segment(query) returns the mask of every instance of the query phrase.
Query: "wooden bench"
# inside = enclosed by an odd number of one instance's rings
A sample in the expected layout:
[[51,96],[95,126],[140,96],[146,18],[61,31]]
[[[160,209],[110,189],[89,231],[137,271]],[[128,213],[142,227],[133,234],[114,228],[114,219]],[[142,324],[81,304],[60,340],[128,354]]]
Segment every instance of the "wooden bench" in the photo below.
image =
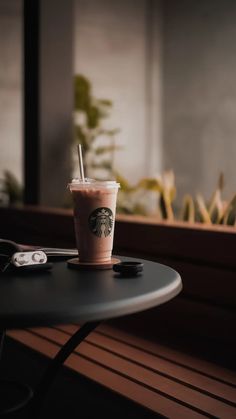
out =
[[[169,418],[184,418],[188,419],[205,417],[216,418],[236,418],[236,373],[228,369],[220,367],[215,364],[193,356],[164,345],[141,338],[107,324],[103,324],[87,338],[75,352],[66,360],[66,366],[96,382],[145,407],[151,411]],[[40,328],[12,331],[7,331],[10,337],[51,358],[55,356],[58,350],[77,329],[77,325],[62,325],[52,328]]]

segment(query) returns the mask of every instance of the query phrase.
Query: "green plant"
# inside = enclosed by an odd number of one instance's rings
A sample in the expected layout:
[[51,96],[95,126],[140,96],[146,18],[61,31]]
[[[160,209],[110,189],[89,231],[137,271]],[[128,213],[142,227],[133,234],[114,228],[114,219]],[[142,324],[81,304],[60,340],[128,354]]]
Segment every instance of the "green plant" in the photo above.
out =
[[174,175],[173,171],[166,171],[160,176],[149,178],[144,178],[138,181],[135,185],[131,185],[127,180],[117,173],[116,174],[116,179],[121,185],[120,191],[118,197],[118,212],[122,213],[131,214],[149,215],[150,211],[149,201],[154,201],[154,208],[151,212],[159,218],[173,220],[174,218],[174,212],[172,206],[176,193],[176,190],[174,182]]
[[3,174],[3,178],[1,179],[0,198],[0,202],[11,205],[21,203],[23,199],[23,188],[20,183],[12,172],[5,170]]
[[112,105],[112,101],[105,99],[98,99],[93,96],[91,84],[89,80],[84,76],[80,74],[75,76],[75,95],[74,99],[75,109],[75,143],[81,143],[83,150],[84,167],[86,176],[106,179],[112,176],[113,170],[114,151],[119,148],[115,145],[115,136],[119,130],[117,129],[109,129],[105,128],[103,122],[109,115]]
[[166,171],[160,176],[153,178],[144,178],[140,180],[134,185],[129,184],[127,180],[117,173],[116,174],[116,178],[121,186],[118,201],[118,212],[129,214],[137,214],[148,215],[150,210],[148,203],[149,202],[148,195],[156,198],[155,209],[154,211],[157,216],[163,219],[174,219],[174,215],[172,205],[176,193],[176,189],[174,183],[174,175],[173,171]]
[[184,202],[181,219],[185,221],[196,221],[208,224],[236,225],[236,195],[233,196],[231,200],[227,201],[223,200],[222,196],[222,192],[224,187],[224,177],[222,172],[219,176],[216,188],[208,202],[205,200],[201,194],[197,194],[195,201],[191,196],[185,197]]
[[117,181],[121,183],[121,188],[119,195],[117,213],[150,215],[147,203],[147,199],[146,192],[153,192],[156,196],[156,206],[155,211],[151,213],[159,219],[171,221],[178,220],[189,222],[199,222],[207,224],[236,225],[236,195],[233,196],[231,200],[227,202],[222,199],[222,192],[224,185],[224,177],[221,172],[215,189],[209,201],[206,201],[201,194],[197,194],[195,198],[188,194],[185,195],[179,213],[175,210],[174,203],[176,195],[175,177],[173,171],[169,170],[164,172],[162,175],[155,178],[144,178],[140,180],[134,185],[130,185],[126,179],[117,174]]

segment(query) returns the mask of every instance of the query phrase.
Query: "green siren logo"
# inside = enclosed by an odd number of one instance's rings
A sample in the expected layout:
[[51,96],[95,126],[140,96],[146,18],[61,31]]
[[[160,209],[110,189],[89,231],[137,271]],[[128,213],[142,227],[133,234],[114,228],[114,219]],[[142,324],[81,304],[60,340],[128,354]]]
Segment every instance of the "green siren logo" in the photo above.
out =
[[111,235],[114,221],[114,217],[112,212],[109,208],[105,207],[100,207],[102,208],[98,208],[91,213],[88,220],[89,225],[90,229],[94,235],[95,234],[98,237],[106,237],[110,235]]

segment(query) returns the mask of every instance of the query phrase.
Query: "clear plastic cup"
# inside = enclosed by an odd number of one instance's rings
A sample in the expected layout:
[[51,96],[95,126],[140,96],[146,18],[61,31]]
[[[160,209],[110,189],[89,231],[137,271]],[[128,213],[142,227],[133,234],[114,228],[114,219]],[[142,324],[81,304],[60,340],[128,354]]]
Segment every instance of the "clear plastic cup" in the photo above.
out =
[[91,179],[86,179],[83,181],[80,179],[73,179],[68,186],[72,194],[74,207],[74,224],[76,241],[79,254],[79,261],[84,263],[105,263],[110,261],[112,255],[115,220],[117,195],[120,184],[114,181],[98,181]]

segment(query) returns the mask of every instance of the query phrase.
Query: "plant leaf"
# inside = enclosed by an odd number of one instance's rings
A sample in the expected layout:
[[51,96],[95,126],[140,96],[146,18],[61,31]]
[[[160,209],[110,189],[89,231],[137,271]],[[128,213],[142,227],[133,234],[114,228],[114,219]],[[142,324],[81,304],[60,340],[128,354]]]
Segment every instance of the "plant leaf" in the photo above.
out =
[[87,124],[89,128],[93,129],[99,126],[99,122],[101,117],[101,114],[99,108],[93,105],[94,106],[90,106],[87,110]]
[[3,192],[7,194],[9,201],[10,204],[14,204],[22,201],[23,195],[23,189],[21,185],[13,173],[7,170],[4,171],[3,184]]
[[144,178],[140,180],[137,185],[137,188],[140,188],[151,191],[156,191],[160,192],[162,190],[162,186],[161,181],[155,178]]
[[174,215],[170,200],[168,194],[166,191],[162,191],[160,198],[160,207],[162,218],[170,221],[173,220],[174,220]]
[[74,83],[74,99],[75,109],[87,112],[87,110],[91,105],[91,85],[88,79],[84,76],[80,74],[76,75],[75,74]]
[[88,151],[89,151],[90,146],[89,141],[89,139],[84,132],[81,126],[80,125],[76,125],[74,128],[75,132],[75,138],[76,142],[80,143],[82,146],[84,154],[85,153]]
[[112,152],[121,148],[121,147],[113,145],[109,146],[104,146],[96,147],[94,150],[94,152],[96,155],[100,155],[105,153]]
[[112,165],[110,161],[111,160],[105,160],[99,163],[94,163],[96,162],[91,163],[91,168],[94,169],[101,169],[112,170]]
[[133,214],[133,210],[130,208],[122,204],[121,206],[118,202],[116,209],[116,212],[120,214],[132,215]]
[[166,197],[168,194],[170,202],[173,202],[176,196],[175,178],[173,170],[167,170],[169,171],[165,171],[162,176],[162,187],[165,192]]
[[211,219],[206,205],[203,197],[199,194],[196,197],[196,201],[200,218],[200,221],[204,223],[208,223],[211,224]]
[[218,187],[215,192],[210,203],[208,211],[212,222],[214,224],[219,224],[223,214],[223,206],[224,208],[223,202],[221,198],[221,191]]
[[142,204],[138,203],[136,203],[133,207],[132,212],[133,210],[133,214],[140,215],[147,215],[147,213],[144,206]]
[[112,101],[107,99],[98,99],[97,101],[101,106],[110,107],[112,106]]
[[191,195],[185,195],[183,201],[183,205],[180,216],[180,219],[184,221],[193,222],[195,221],[195,208],[193,199]]
[[235,224],[236,216],[236,196],[235,194],[227,206],[223,215],[222,219],[222,223],[228,225],[233,225]]
[[117,172],[113,172],[116,180],[120,185],[120,188],[122,192],[132,192],[134,189],[126,179]]

